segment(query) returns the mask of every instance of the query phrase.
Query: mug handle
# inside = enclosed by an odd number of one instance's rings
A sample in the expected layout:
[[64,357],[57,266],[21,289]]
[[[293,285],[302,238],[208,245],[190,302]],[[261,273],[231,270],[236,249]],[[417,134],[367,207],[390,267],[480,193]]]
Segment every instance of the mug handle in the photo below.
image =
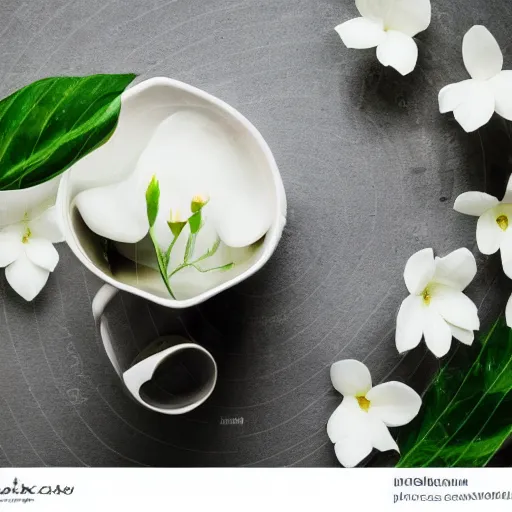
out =
[[106,353],[111,363],[119,377],[122,378],[122,372],[114,352],[112,341],[108,327],[107,319],[104,316],[104,311],[113,298],[117,295],[118,289],[109,284],[104,284],[96,294],[92,302],[92,309],[93,317],[97,327]]

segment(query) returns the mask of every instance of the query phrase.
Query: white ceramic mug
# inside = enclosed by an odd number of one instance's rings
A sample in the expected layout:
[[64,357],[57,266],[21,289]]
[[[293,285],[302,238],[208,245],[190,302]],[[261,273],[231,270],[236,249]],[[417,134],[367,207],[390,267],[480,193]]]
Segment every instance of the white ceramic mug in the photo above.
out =
[[113,367],[134,399],[142,405],[156,412],[171,415],[183,414],[191,411],[203,403],[213,392],[217,379],[217,368],[215,360],[206,349],[179,336],[164,336],[154,341],[139,354],[128,369],[123,370],[116,356],[109,330],[107,318],[104,313],[108,305],[119,291],[107,283],[100,289],[93,300],[92,309],[105,350]]
[[[79,161],[63,176],[59,187],[56,206],[62,220],[62,227],[67,244],[82,264],[106,283],[94,299],[93,310],[104,345],[111,362],[132,395],[142,405],[166,414],[178,414],[189,411],[204,401],[214,388],[217,372],[213,359],[207,351],[195,344],[183,343],[165,348],[134,365],[129,371],[123,373],[116,362],[103,313],[107,304],[120,289],[165,307],[179,309],[197,305],[246,279],[262,268],[276,249],[286,223],[286,199],[283,184],[275,161],[270,149],[257,129],[243,116],[229,105],[205,92],[183,83],[167,78],[153,78],[129,88],[122,96],[122,106],[117,128],[108,142]],[[163,121],[183,107],[208,109],[227,124],[235,135],[237,143],[250,156],[254,169],[267,185],[270,226],[261,242],[257,244],[246,263],[234,267],[228,278],[190,297],[173,299],[164,287],[158,271],[144,267],[120,274],[113,272],[104,257],[101,239],[86,226],[74,202],[78,194],[86,190],[118,183],[130,176],[151,135]],[[148,395],[149,385],[144,385],[166,360],[181,356],[190,353],[204,364],[206,377],[203,385],[185,401],[163,403]]]

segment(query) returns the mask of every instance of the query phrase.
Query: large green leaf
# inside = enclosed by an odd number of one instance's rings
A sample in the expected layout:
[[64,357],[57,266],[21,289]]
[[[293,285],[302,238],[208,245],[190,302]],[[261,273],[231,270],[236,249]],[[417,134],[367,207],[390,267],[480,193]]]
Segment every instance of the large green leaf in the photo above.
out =
[[402,455],[396,467],[484,467],[512,434],[512,331],[506,325],[505,320],[500,318],[485,337],[470,347],[460,346],[451,359],[438,372],[424,395],[421,413],[413,422],[400,430],[398,440]]
[[0,102],[0,190],[21,189],[40,184],[60,174],[81,158],[107,141],[115,130],[121,107],[120,95],[135,77],[132,73],[121,75],[95,75],[84,77],[56,77],[43,79],[26,86]]

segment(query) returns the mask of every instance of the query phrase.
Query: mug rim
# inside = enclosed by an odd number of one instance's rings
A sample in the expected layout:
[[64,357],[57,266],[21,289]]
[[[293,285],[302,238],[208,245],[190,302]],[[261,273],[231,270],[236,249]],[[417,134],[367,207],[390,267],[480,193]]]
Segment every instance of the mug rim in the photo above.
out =
[[198,305],[247,279],[261,269],[268,261],[277,247],[286,223],[287,203],[283,182],[275,159],[269,146],[257,128],[243,115],[237,110],[222,100],[200,89],[180,81],[166,77],[154,77],[136,84],[125,91],[121,97],[121,101],[125,101],[155,86],[165,86],[184,91],[196,96],[212,104],[242,124],[248,131],[262,151],[271,174],[276,200],[276,214],[272,224],[265,235],[265,239],[270,241],[263,244],[263,249],[258,259],[247,269],[241,274],[194,297],[186,299],[177,299],[161,297],[152,293],[118,281],[100,270],[87,256],[76,239],[75,233],[71,226],[71,218],[69,190],[70,174],[73,168],[64,173],[59,185],[56,203],[61,215],[63,232],[66,242],[75,255],[86,268],[103,281],[118,289],[141,297],[159,305],[173,309],[183,309]]

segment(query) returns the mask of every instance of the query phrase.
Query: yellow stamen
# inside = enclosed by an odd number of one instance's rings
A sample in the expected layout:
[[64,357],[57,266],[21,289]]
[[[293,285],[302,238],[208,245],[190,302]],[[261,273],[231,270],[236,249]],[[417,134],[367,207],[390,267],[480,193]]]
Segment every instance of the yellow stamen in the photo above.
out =
[[368,412],[369,408],[370,408],[371,402],[364,396],[357,396],[356,398],[360,407],[363,411]]
[[506,231],[509,223],[508,218],[506,215],[501,215],[495,219],[500,228],[504,231]]
[[179,210],[175,210],[175,211],[171,213],[171,222],[173,223],[177,223],[182,221],[181,219],[181,215]]
[[431,296],[429,291],[427,287],[423,292],[422,294],[423,300],[425,305],[429,305],[431,300]]
[[30,228],[27,225],[26,230],[22,238],[22,243],[26,244],[27,242],[28,244],[29,238],[30,238],[32,233],[31,232]]
[[199,194],[194,196],[193,195],[192,202],[199,203],[204,203],[206,202],[206,198]]

